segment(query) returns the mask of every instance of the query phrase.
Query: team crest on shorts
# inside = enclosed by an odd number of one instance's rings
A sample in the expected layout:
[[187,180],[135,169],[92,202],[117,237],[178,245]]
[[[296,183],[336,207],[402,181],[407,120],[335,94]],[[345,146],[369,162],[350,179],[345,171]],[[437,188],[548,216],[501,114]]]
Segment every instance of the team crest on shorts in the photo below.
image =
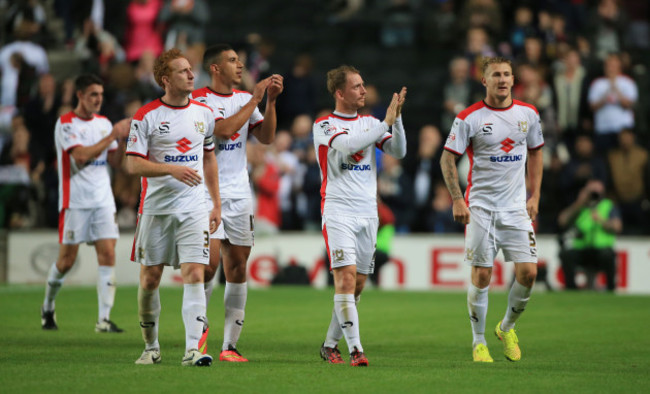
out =
[[519,131],[523,132],[521,133],[526,133],[528,128],[528,126],[527,121],[518,121],[518,125]]
[[474,251],[475,250],[467,248],[465,252],[465,259],[468,261],[473,261],[474,259]]
[[194,123],[197,134],[198,133],[202,135],[206,134],[205,133],[205,126],[204,122],[195,121]]
[[341,249],[333,251],[332,256],[334,261],[338,262],[342,262],[344,259],[344,251]]
[[137,254],[138,260],[144,260],[145,254],[144,248],[140,246],[139,246],[137,250]]
[[66,231],[65,238],[70,241],[74,241],[75,237],[74,231],[72,230]]

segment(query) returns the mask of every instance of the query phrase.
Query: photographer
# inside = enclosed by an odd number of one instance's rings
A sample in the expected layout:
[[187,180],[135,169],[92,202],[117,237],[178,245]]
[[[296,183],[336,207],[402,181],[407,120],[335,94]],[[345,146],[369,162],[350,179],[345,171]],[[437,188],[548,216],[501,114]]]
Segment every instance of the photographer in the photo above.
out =
[[575,233],[570,247],[562,248],[560,255],[563,270],[565,275],[566,289],[576,289],[575,278],[575,267],[582,267],[586,271],[588,279],[588,287],[592,288],[596,272],[604,271],[607,278],[607,290],[612,292],[615,288],[615,280],[616,264],[614,246],[616,235],[622,231],[622,222],[618,210],[613,201],[605,197],[605,188],[602,182],[598,180],[590,180],[581,190],[576,201],[562,211],[558,218],[560,227]]

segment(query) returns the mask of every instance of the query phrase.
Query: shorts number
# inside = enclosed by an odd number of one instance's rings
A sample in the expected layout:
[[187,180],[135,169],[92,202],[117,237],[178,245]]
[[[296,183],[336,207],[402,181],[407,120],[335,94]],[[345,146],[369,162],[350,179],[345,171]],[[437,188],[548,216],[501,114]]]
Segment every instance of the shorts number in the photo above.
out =
[[204,247],[209,247],[209,233],[208,231],[204,231]]
[[530,247],[536,247],[536,242],[535,237],[533,232],[529,232]]

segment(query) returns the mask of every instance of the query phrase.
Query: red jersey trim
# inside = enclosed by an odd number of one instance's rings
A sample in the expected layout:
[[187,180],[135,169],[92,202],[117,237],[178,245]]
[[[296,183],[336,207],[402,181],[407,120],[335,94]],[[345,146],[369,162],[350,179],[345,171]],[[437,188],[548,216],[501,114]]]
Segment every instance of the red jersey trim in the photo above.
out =
[[157,99],[145,105],[138,110],[134,116],[133,119],[138,121],[142,121],[145,115],[150,112],[158,108],[164,104],[159,100],[161,99]]
[[[198,105],[202,107],[208,108],[211,112],[213,112],[212,108],[205,104],[200,102],[193,99],[190,99],[190,104],[193,104]],[[188,105],[189,107],[189,104]]]
[[378,143],[376,145],[379,149],[383,151],[383,146],[386,141],[391,138],[392,138],[392,135],[388,135],[390,136],[387,136]]
[[345,117],[339,116],[335,114],[332,113],[330,116],[341,120],[348,121],[353,121],[359,119],[360,116],[357,114],[356,116],[352,117]]
[[343,131],[332,136],[328,142],[328,147],[331,147],[331,144],[334,139],[340,135],[344,134],[348,134],[347,132]]
[[64,226],[65,222],[65,213],[66,209],[62,209],[59,214],[58,228],[59,238],[59,244],[61,244],[63,239]]
[[456,152],[456,151],[445,146],[444,149],[452,153],[457,155],[462,156],[462,153]]
[[147,159],[148,159],[148,155],[144,155],[140,153],[136,152],[128,151],[124,153],[126,154],[124,155],[129,155],[141,157]]
[[316,119],[314,123],[316,124],[322,121],[329,119],[331,115],[325,115],[327,116],[323,116],[317,119]]
[[62,205],[61,209],[63,210],[69,207],[70,193],[71,168],[70,163],[70,157],[69,152],[63,151],[61,156],[62,158],[62,164],[61,162],[62,170]]
[[74,148],[79,147],[84,145],[80,144],[76,144],[78,145],[74,145],[70,147],[66,150],[64,151],[69,154]]
[[534,105],[517,100],[514,100],[514,104],[521,106],[527,107],[535,111],[535,113],[539,115],[539,113],[537,109]]
[[72,123],[72,121],[76,116],[73,111],[71,111],[65,114],[60,117],[61,124]]
[[459,113],[456,117],[460,119],[463,120],[470,114],[484,107],[485,107],[485,103],[482,101],[475,103]]
[[528,150],[536,150],[544,146],[545,144],[546,143],[541,143],[540,145],[533,147],[529,147]]
[[324,206],[326,198],[326,194],[328,170],[328,165],[327,154],[329,148],[320,144],[318,152],[320,171],[321,169],[322,182],[320,191],[321,197],[321,215],[324,211]]
[[198,97],[207,97],[207,93],[211,91],[210,90],[208,87],[203,87],[192,92],[192,98],[195,99]]
[[249,124],[249,131],[261,124],[263,121],[263,119],[259,121],[254,124]]
[[214,148],[207,148],[209,149],[204,148],[204,151],[209,152],[210,152],[214,151],[216,147],[212,147]]

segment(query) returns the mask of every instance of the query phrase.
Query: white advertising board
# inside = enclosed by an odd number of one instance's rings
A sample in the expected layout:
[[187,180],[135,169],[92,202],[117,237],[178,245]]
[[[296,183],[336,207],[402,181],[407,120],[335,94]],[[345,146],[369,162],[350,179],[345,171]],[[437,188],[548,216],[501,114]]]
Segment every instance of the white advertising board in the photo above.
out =
[[[380,287],[387,289],[422,290],[465,290],[469,279],[469,268],[463,262],[463,237],[459,235],[431,235],[396,236],[392,246],[390,261],[380,269]],[[316,287],[326,287],[328,270],[324,262],[324,241],[319,234],[294,233],[256,239],[248,264],[248,282],[251,287],[267,287],[280,268],[289,264],[297,264],[306,268],[312,285]],[[56,231],[9,233],[8,244],[8,283],[44,283],[51,263],[56,259],[58,248]],[[617,291],[621,293],[638,294],[650,294],[650,238],[621,238],[617,244]],[[540,261],[546,266],[546,279],[552,288],[561,289],[563,285],[556,237],[540,235],[538,239],[538,252]],[[125,233],[118,240],[116,253],[117,259],[116,278],[119,284],[138,284],[139,266],[129,260],[131,254],[133,233]],[[93,247],[82,245],[74,268],[66,278],[66,284],[94,284],[96,279],[96,255]],[[493,273],[492,289],[505,289],[512,279],[513,263],[504,263],[499,253]],[[163,276],[162,285],[182,284],[179,272],[168,268]],[[601,287],[605,279],[599,276],[598,283]],[[578,277],[578,283],[584,282],[584,278]]]

